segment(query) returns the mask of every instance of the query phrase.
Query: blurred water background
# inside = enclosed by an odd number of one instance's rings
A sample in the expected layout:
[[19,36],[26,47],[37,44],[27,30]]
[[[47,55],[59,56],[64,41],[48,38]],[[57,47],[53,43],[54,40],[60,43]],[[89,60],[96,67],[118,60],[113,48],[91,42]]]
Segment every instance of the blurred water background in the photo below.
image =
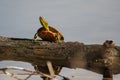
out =
[[[37,30],[41,26],[39,22],[39,16],[43,16],[49,23],[49,25],[52,25],[62,32],[65,38],[65,41],[77,41],[82,42],[86,44],[101,44],[107,39],[111,39],[115,41],[117,43],[115,44],[120,46],[120,36],[119,38],[120,30],[120,2],[119,0],[0,0],[0,35],[8,37],[28,38],[32,39]],[[81,69],[72,69],[64,68],[60,74],[68,76],[73,80],[97,80],[101,80],[102,76],[98,74],[88,71]],[[0,63],[0,67],[3,67],[11,65],[26,67],[33,69],[33,68],[29,63],[10,61],[1,61]],[[2,77],[0,74],[0,80],[9,80],[8,78],[2,75]],[[120,76],[120,75],[115,75],[113,80],[119,80]],[[35,78],[35,80],[39,80],[39,78]],[[76,75],[75,77],[70,77],[73,76]],[[67,75],[65,74],[68,73]]]

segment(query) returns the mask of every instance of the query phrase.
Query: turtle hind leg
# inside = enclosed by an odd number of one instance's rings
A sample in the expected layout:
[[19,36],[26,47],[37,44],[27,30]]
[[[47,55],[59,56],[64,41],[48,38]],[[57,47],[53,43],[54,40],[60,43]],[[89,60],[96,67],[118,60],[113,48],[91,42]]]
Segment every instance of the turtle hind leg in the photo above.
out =
[[59,33],[56,33],[56,42],[61,43],[64,41],[60,39],[62,38],[61,37]]
[[34,35],[34,39],[32,40],[36,41],[38,36],[38,33],[37,33]]

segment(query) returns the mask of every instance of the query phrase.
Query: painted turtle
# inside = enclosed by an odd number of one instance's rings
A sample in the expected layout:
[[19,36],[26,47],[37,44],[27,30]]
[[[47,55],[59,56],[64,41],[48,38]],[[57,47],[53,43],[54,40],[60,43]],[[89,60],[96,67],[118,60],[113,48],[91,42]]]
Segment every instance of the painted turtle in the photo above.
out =
[[45,41],[56,42],[64,42],[64,38],[62,34],[56,29],[53,27],[48,25],[48,23],[44,18],[40,16],[39,19],[42,26],[42,27],[37,30],[37,32],[34,36],[34,40],[36,40],[38,36],[43,40]]

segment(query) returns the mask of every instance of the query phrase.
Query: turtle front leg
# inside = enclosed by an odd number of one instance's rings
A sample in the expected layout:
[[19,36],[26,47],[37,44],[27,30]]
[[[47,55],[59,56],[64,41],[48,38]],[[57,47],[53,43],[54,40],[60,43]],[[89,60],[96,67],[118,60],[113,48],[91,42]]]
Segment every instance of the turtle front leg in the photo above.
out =
[[34,35],[34,39],[32,40],[36,41],[38,36],[38,33],[37,33]]

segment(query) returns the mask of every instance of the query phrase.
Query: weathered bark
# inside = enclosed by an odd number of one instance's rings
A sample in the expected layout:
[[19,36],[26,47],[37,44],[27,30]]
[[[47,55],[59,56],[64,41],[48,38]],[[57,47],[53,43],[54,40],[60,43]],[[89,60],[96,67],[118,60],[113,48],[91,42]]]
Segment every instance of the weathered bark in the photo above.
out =
[[[95,45],[86,45],[82,43],[76,42],[71,42],[57,43],[53,43],[45,41],[36,41],[36,42],[31,39],[26,39],[12,38],[0,37],[0,60],[7,60],[22,61],[31,63],[33,66],[37,65],[38,67],[44,71],[46,67],[46,61],[50,61],[52,62],[54,67],[59,67],[57,66],[72,68],[81,68],[89,70],[102,74],[104,73],[104,67],[106,67],[107,63],[103,62],[106,60],[109,60],[108,57],[104,59],[102,56],[104,55],[104,47],[101,45],[93,44]],[[111,55],[110,58],[112,62],[109,63],[111,64],[108,64],[112,71],[112,73],[117,74],[119,74],[120,72],[120,48],[119,46],[115,46],[113,53],[115,52],[116,55]]]

